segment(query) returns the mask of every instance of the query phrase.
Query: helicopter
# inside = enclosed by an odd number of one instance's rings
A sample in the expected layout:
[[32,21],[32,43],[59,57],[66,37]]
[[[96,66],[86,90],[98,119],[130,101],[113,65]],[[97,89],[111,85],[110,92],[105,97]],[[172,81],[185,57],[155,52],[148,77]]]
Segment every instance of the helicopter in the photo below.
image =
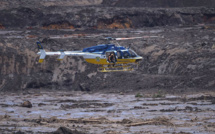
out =
[[[58,60],[62,60],[66,56],[82,56],[86,62],[93,64],[101,65],[98,69],[99,72],[107,72],[126,71],[131,71],[135,69],[131,65],[134,64],[138,65],[138,62],[142,60],[144,58],[140,56],[136,53],[136,52],[129,48],[128,48],[118,45],[111,43],[111,41],[117,40],[124,40],[141,38],[145,38],[145,36],[142,37],[138,37],[122,38],[116,38],[108,37],[104,38],[109,42],[106,44],[102,44],[90,47],[84,48],[83,50],[77,51],[64,51],[62,50],[54,52],[46,52],[40,42],[38,40],[37,44],[39,51],[37,54],[40,55],[39,59],[39,63],[42,63],[47,55],[52,56],[58,56]],[[110,56],[112,56],[111,58],[110,60]]]

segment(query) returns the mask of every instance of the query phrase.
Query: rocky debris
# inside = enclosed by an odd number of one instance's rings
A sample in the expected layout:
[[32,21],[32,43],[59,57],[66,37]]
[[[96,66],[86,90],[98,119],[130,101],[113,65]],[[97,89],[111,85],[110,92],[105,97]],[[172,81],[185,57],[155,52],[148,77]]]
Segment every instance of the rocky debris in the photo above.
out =
[[[0,63],[0,69],[2,73],[2,77],[0,77],[0,89],[5,91],[10,90],[30,89],[41,88],[69,90],[96,91],[113,91],[117,92],[133,90],[150,89],[171,89],[169,92],[173,91],[184,92],[192,88],[199,89],[212,89],[215,83],[213,79],[214,73],[214,48],[213,50],[214,43],[213,41],[214,33],[212,29],[204,29],[200,26],[190,27],[185,27],[164,27],[144,29],[138,29],[140,33],[135,29],[127,30],[123,30],[123,34],[127,36],[133,36],[134,32],[138,34],[138,36],[142,36],[148,33],[147,35],[157,35],[161,37],[144,40],[126,41],[118,42],[124,46],[130,43],[134,42],[133,48],[139,55],[143,56],[144,60],[140,62],[139,67],[136,71],[130,72],[104,73],[98,73],[89,77],[92,73],[97,71],[98,66],[86,63],[83,58],[75,57],[66,57],[63,61],[59,62],[55,61],[57,57],[47,57],[42,65],[38,63],[37,49],[35,43],[37,39],[14,38],[17,36],[25,36],[25,31],[20,31],[23,33],[15,33],[19,31],[3,34],[0,39],[0,51],[1,58]],[[49,51],[57,51],[61,49],[70,50],[78,50],[98,44],[105,43],[98,39],[103,36],[111,36],[107,31],[86,30],[69,31],[71,32],[58,30],[54,31],[34,30],[29,30],[29,34],[40,36],[54,36],[57,33],[71,35],[86,32],[86,36],[100,36],[96,38],[80,37],[56,39],[46,38],[44,40],[43,46]],[[112,36],[123,37],[121,30],[113,30]],[[42,32],[48,33],[46,35]]]
[[[79,118],[73,118],[67,119],[65,120],[71,122],[76,123],[82,123],[97,124],[106,123],[106,124],[110,123],[114,123],[113,122],[109,120],[104,117],[99,117],[101,118],[91,118],[87,119]],[[119,122],[114,122],[117,123]]]
[[108,131],[104,131],[103,133],[108,134],[119,134],[121,133],[113,130],[106,130]]
[[97,108],[95,107],[99,108],[98,107],[104,108],[105,107],[109,107],[115,105],[112,103],[90,103],[87,102],[83,103],[77,103],[70,105],[65,104],[61,104],[60,109],[66,109],[81,108]]
[[[161,109],[160,112],[173,112],[178,111],[191,112],[200,112],[205,111],[196,107],[193,107],[187,106],[183,109],[177,107],[169,109]],[[207,109],[210,110],[212,109]]]
[[203,95],[199,97],[189,98],[188,101],[194,101],[203,100],[201,101],[211,100],[211,101],[215,100],[215,97],[210,95],[204,96],[206,95]]
[[68,22],[67,22],[63,21],[65,22],[60,22],[48,24],[44,24],[42,28],[43,29],[49,30],[50,29],[75,29],[75,27]]
[[12,133],[15,134],[24,134],[26,133],[19,130],[18,132]]
[[[86,118],[88,119],[82,118],[72,118],[62,119],[58,119],[58,118],[54,116],[55,117],[47,118],[40,117],[37,119],[24,119],[24,121],[28,122],[32,122],[36,123],[40,125],[46,125],[52,123],[79,123],[79,124],[83,123],[87,124],[86,123],[92,124],[107,123],[113,123],[113,121],[111,121],[105,118],[106,117],[94,118]],[[120,123],[125,124],[122,122],[117,122],[119,121],[115,122],[116,123]]]
[[102,0],[79,0],[81,1],[73,0],[43,0],[38,1],[36,0],[31,0],[31,2],[30,2],[27,0],[22,0],[11,2],[13,1],[5,0],[1,0],[0,5],[0,9],[4,9],[21,7],[27,7],[31,8],[36,7],[40,8],[42,7],[57,6],[61,6],[63,7],[68,6],[72,7],[81,6],[88,6],[93,5],[95,6],[101,4]]
[[133,126],[148,125],[163,125],[170,126],[174,126],[173,122],[172,124],[170,120],[171,119],[169,119],[165,117],[157,117],[159,118],[155,118],[148,120],[140,122],[132,123],[125,125],[129,127]]
[[0,13],[0,17],[5,18],[0,21],[0,28],[5,29],[15,28],[18,29],[22,28],[33,29],[38,28],[46,30],[53,29],[53,30],[64,29],[78,29],[82,28],[95,29],[101,30],[102,29],[117,29],[140,28],[146,27],[165,26],[183,26],[201,24],[203,23],[212,24],[214,23],[215,11],[213,8],[198,7],[186,8],[157,8],[153,9],[145,8],[125,8],[119,7],[115,8],[109,7],[104,8],[102,7],[72,7],[74,8],[66,7],[62,8],[57,6],[55,7],[48,7],[44,8],[40,7],[40,9],[36,8],[21,7],[9,9],[2,9]]
[[79,84],[81,91],[90,91],[89,87],[87,83],[81,83]]
[[214,104],[215,104],[215,99],[211,100],[211,103]]
[[7,114],[3,115],[0,115],[0,121],[4,119],[9,119],[11,117]]
[[27,0],[23,0],[12,2],[8,0],[1,0],[0,7],[0,9],[11,8],[16,8],[22,6],[31,8],[36,7],[40,8],[43,7],[54,7],[58,6],[65,7],[69,6],[70,7],[74,7],[81,6],[79,7],[86,6],[91,6],[114,7],[147,7],[160,8],[179,7],[214,7],[215,5],[215,4],[213,0],[206,0],[208,1],[202,0],[179,0],[181,1],[175,0],[129,0],[79,0],[81,1],[73,0],[69,0],[71,1],[65,0],[41,0],[39,1],[35,0],[31,0],[31,2],[30,2]]
[[[2,4],[8,3],[12,5],[11,8],[1,8],[0,17],[5,19],[0,20],[1,35],[0,40],[0,69],[1,73],[0,82],[0,91],[42,88],[51,89],[70,90],[93,91],[99,91],[101,90],[111,92],[132,91],[154,89],[183,92],[192,89],[213,89],[215,83],[214,78],[214,47],[215,35],[214,31],[215,9],[206,7],[172,8],[126,8],[119,6],[121,2],[126,6],[134,1],[127,0],[109,1],[110,5],[116,5],[117,7],[106,6],[108,1],[103,0],[103,5],[98,5],[102,2],[85,0],[79,3],[93,3],[97,5],[84,7],[80,6],[56,6],[57,1],[43,0],[39,2],[34,0],[34,7],[27,6],[30,3],[25,0],[17,1],[27,5],[15,7],[8,0],[4,0]],[[66,57],[62,62],[56,62],[56,57],[47,57],[44,63],[38,64],[38,58],[35,42],[40,40],[47,51],[57,51],[61,49],[68,50],[82,50],[83,48],[105,43],[99,39],[106,37],[117,37],[146,36],[144,35],[159,36],[156,38],[130,40],[119,42],[121,45],[126,46],[133,43],[132,48],[145,59],[139,63],[139,68],[132,72],[100,73],[96,73],[98,66],[86,63],[81,57]],[[44,2],[52,2],[53,6],[40,6]],[[166,6],[171,7],[171,2],[166,0]],[[139,1],[139,5],[144,4],[148,1]],[[61,5],[67,1],[60,1]],[[181,2],[186,5],[190,3]],[[152,0],[156,3],[159,4],[156,0]]]
[[132,123],[132,121],[128,119],[124,119],[120,122],[118,122],[124,124],[128,124]]
[[75,130],[71,130],[71,129],[64,127],[59,127],[55,132],[49,133],[52,134],[86,134],[86,133]]
[[[5,115],[0,116],[0,122],[2,127],[0,130],[3,133],[12,133],[19,130],[26,133],[49,133],[60,126],[64,126],[72,131],[77,130],[86,133],[100,134],[102,133],[114,131],[120,133],[164,133],[168,130],[162,128],[169,128],[168,133],[179,132],[183,129],[184,132],[188,131],[192,133],[199,131],[203,133],[214,132],[214,113],[215,109],[211,103],[212,97],[208,97],[205,101],[202,96],[215,96],[214,92],[208,92],[204,91],[204,93],[196,94],[190,93],[190,95],[186,94],[178,95],[172,95],[168,94],[165,98],[152,98],[153,93],[149,94],[148,90],[140,92],[145,95],[146,94],[152,97],[135,98],[136,93],[120,95],[119,93],[114,94],[98,93],[92,93],[76,91],[55,91],[51,92],[46,90],[40,93],[44,95],[36,96],[35,93],[18,95],[14,93],[2,93],[1,102],[3,104],[10,102],[19,103],[20,99],[27,98],[30,100],[37,100],[34,105],[34,110],[30,113],[26,110],[14,110],[14,112],[9,112],[13,109],[19,109],[19,107],[15,107],[9,108],[0,106],[0,113],[5,114]],[[85,103],[83,102],[113,103],[112,107],[95,107],[91,108],[87,107],[63,110],[58,108],[60,103],[64,105],[76,103]],[[158,104],[145,107],[140,106],[143,104]],[[38,106],[39,103],[46,103],[47,106],[41,107]],[[186,97],[188,102],[182,103],[181,100]],[[171,116],[159,117],[159,115],[165,115],[163,114]],[[189,100],[189,98],[193,98],[193,100]],[[155,117],[151,116],[153,115],[158,115]],[[194,128],[191,126],[199,126]],[[7,117],[8,114],[11,117]],[[17,128],[15,129],[9,129],[11,128]],[[39,92],[34,90],[33,90],[35,92]],[[140,132],[144,130],[144,132]]]
[[193,134],[189,132],[185,132],[181,131],[179,132],[175,132],[171,134]]
[[44,106],[47,104],[41,103],[38,104],[39,107]]
[[5,29],[5,28],[1,23],[0,25],[0,29]]
[[20,105],[23,107],[32,108],[32,105],[30,101],[25,101]]
[[61,122],[61,120],[57,119],[58,118],[54,116],[50,118],[44,118],[40,116],[38,117],[40,118],[34,119],[24,119],[24,121],[30,122],[34,122],[41,125],[47,125],[48,123]]
[[138,0],[138,3],[137,0],[103,0],[102,4],[107,6],[124,7],[157,7],[169,8],[170,7],[213,7],[215,6],[215,2],[212,0],[206,0],[208,1],[202,0],[179,0],[181,1],[175,0]]

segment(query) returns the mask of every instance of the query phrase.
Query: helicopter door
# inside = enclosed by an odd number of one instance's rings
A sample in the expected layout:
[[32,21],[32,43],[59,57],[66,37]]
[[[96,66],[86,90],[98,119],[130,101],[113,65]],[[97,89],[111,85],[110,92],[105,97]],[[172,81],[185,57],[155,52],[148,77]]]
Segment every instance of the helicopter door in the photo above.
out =
[[122,59],[122,56],[121,51],[117,51],[117,55],[118,59]]
[[107,62],[109,63],[113,63],[117,62],[117,60],[116,56],[114,52],[106,52]]

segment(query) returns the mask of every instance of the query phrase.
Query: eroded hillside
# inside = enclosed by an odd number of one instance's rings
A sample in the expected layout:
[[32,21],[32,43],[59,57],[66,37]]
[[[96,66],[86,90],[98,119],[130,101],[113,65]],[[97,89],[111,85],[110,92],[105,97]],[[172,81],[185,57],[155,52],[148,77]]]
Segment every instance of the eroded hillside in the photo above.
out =
[[[107,91],[132,91],[152,89],[163,89],[171,91],[185,91],[189,89],[213,89],[215,82],[213,79],[214,73],[215,31],[214,33],[215,12],[214,8],[206,7],[168,8],[130,8],[119,6],[114,7],[114,3],[108,6],[107,1],[69,1],[57,1],[33,1],[34,7],[30,3],[26,3],[20,6],[23,1],[19,1],[16,5],[4,0],[3,4],[12,6],[1,8],[0,16],[0,51],[0,69],[1,73],[0,82],[0,90],[5,91],[35,88],[60,89],[90,91],[97,91],[102,90]],[[62,62],[56,61],[56,57],[48,57],[44,63],[38,64],[36,41],[42,41],[44,48],[48,51],[57,51],[61,49],[68,50],[81,50],[86,47],[104,43],[101,39],[105,37],[120,37],[143,36],[146,35],[159,36],[156,38],[131,40],[119,42],[122,45],[127,46],[132,43],[132,49],[145,58],[140,63],[139,68],[132,72],[102,73],[97,72],[97,66],[86,63],[81,57],[66,57]],[[121,1],[115,1],[115,5],[123,2]]]

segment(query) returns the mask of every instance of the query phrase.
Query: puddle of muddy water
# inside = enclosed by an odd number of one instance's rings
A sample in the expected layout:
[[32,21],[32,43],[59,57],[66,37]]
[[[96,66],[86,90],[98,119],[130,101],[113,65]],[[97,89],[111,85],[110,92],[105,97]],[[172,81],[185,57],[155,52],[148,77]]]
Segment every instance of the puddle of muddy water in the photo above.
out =
[[[6,132],[9,128],[11,132],[15,132],[13,125],[19,123],[16,127],[23,132],[27,132],[31,131],[32,133],[47,132],[51,132],[55,130],[60,126],[65,126],[71,129],[77,129],[89,133],[107,133],[111,132],[122,133],[171,133],[175,132],[204,133],[208,133],[215,132],[213,128],[208,129],[204,126],[213,126],[209,123],[214,123],[214,116],[215,106],[210,102],[213,97],[195,96],[186,96],[186,101],[184,101],[184,97],[180,96],[173,96],[169,95],[164,98],[135,98],[135,95],[104,94],[99,93],[89,94],[81,92],[42,92],[39,94],[34,93],[26,94],[21,94],[17,95],[8,93],[1,96],[0,115],[0,131]],[[154,122],[153,121],[164,116],[172,125],[165,124]],[[26,100],[32,102],[33,106],[32,108],[20,107],[21,103]],[[204,98],[204,102],[202,102],[202,98]]]

